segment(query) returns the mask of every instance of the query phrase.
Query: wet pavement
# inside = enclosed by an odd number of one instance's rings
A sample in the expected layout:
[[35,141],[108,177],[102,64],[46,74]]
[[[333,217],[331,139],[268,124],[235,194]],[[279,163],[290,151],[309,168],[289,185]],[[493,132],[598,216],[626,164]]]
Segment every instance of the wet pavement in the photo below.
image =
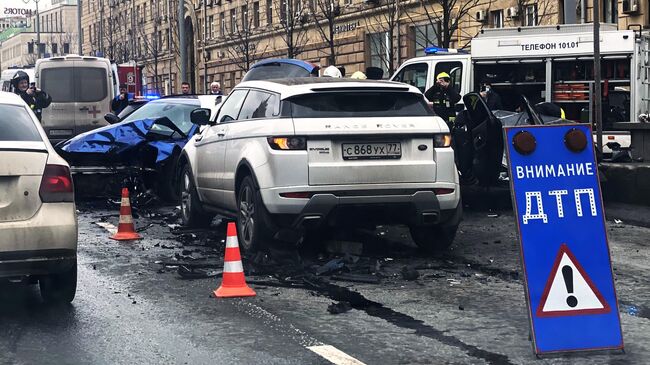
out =
[[[636,207],[619,204],[607,209],[609,235],[626,352],[578,354],[538,358],[533,355],[513,216],[508,210],[467,209],[455,243],[449,251],[429,257],[415,248],[405,228],[390,226],[352,232],[316,242],[310,240],[300,252],[284,248],[246,258],[244,263],[248,281],[258,297],[238,299],[217,299],[212,296],[221,279],[226,222],[216,218],[210,230],[189,230],[178,226],[178,211],[174,206],[134,210],[136,226],[145,239],[133,242],[118,242],[108,239],[111,225],[117,225],[117,207],[103,202],[87,202],[78,204],[80,228],[78,295],[71,306],[49,307],[41,303],[37,287],[4,282],[0,287],[0,363],[31,364],[225,364],[361,364],[645,364],[650,356],[650,273],[647,213],[634,214]],[[330,357],[337,350],[348,355],[348,359]]]

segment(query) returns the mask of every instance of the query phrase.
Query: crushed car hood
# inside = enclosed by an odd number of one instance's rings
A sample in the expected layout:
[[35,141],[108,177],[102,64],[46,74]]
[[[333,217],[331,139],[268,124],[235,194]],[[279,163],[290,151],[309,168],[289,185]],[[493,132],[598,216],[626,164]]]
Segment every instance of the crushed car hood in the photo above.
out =
[[71,139],[57,144],[56,149],[68,162],[74,165],[80,165],[96,163],[100,161],[122,162],[137,157],[132,155],[138,150],[142,149],[144,145],[154,149],[156,154],[155,163],[161,163],[171,156],[175,147],[182,148],[198,128],[194,125],[186,138],[166,138],[158,134],[148,132],[154,123],[153,119],[138,120],[118,123],[81,134]]

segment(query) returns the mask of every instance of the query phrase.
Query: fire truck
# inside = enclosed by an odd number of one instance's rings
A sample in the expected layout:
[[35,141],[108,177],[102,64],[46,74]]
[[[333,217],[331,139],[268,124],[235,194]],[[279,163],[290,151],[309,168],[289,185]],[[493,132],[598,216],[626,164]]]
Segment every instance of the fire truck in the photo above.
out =
[[[564,109],[566,119],[582,122],[593,120],[591,114],[594,98],[593,45],[593,29],[591,24],[566,25],[491,29],[485,29],[471,41],[471,52],[431,47],[426,50],[427,55],[411,59],[402,64],[390,80],[412,84],[423,92],[435,84],[435,76],[444,71],[451,76],[452,84],[462,95],[472,91],[480,91],[481,85],[488,83],[501,97],[504,109],[515,111],[518,107],[523,94],[533,103],[552,102]],[[650,111],[650,87],[648,74],[650,67],[650,36],[640,30],[618,30],[614,24],[602,24],[600,35],[601,70],[603,117],[603,129],[607,132],[604,143],[616,141],[625,147],[630,145],[629,132],[614,132],[613,124],[619,122],[636,122],[647,117]]]
[[128,93],[136,97],[144,94],[143,86],[145,85],[143,71],[144,65],[136,65],[133,61],[126,63],[124,63],[117,65],[117,74],[121,84],[126,84]]

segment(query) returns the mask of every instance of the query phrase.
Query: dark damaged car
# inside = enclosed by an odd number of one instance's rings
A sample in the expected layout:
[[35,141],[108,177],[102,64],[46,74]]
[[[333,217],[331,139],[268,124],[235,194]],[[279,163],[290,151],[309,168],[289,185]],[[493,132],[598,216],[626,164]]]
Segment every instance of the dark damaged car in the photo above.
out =
[[503,127],[508,127],[528,125],[547,125],[573,123],[574,122],[560,118],[560,108],[551,103],[540,103],[533,106],[525,96],[521,96],[520,112],[514,112],[502,110],[490,110],[478,93],[468,93],[463,98],[466,109],[458,114],[451,132],[457,167],[460,174],[461,185],[472,185],[476,183],[481,186],[500,186],[508,187],[507,164],[504,147],[503,132]]
[[192,122],[211,117],[203,114],[205,109],[210,109],[214,114],[221,101],[221,96],[200,95],[166,97],[149,102],[128,116],[121,122],[85,133],[56,145],[57,152],[70,164],[78,194],[82,196],[117,196],[122,187],[129,187],[132,199],[143,203],[157,196],[165,200],[177,201],[177,161],[183,146],[198,132],[200,127]]

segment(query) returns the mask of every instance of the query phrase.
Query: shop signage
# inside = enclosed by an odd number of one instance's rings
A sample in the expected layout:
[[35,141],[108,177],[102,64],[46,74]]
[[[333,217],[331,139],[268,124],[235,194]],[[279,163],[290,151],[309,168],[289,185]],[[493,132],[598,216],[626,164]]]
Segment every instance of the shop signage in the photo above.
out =
[[4,7],[3,15],[8,16],[21,16],[28,17],[32,16],[32,11],[31,9],[23,8],[18,8]]
[[349,32],[356,30],[360,25],[359,21],[356,22],[339,25],[335,25],[334,28],[334,34],[337,34]]

